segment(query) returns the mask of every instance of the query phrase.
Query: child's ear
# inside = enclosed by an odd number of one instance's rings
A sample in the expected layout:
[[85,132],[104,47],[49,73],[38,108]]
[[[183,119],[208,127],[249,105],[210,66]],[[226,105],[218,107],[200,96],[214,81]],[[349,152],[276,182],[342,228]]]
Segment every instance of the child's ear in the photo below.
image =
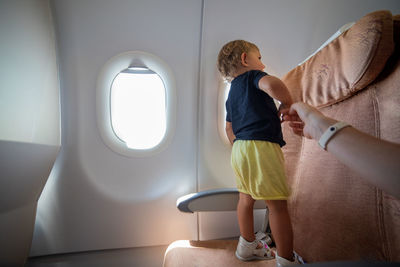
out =
[[248,66],[247,62],[246,61],[247,55],[244,51],[241,55],[241,62],[243,66]]

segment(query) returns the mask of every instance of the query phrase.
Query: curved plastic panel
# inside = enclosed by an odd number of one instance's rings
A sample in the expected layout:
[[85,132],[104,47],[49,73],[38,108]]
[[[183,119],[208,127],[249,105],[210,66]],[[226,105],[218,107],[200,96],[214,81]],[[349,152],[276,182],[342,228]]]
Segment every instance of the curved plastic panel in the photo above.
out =
[[[155,0],[141,1],[88,1],[80,2],[57,0],[52,2],[57,23],[58,34],[62,92],[64,146],[39,202],[38,213],[30,256],[36,256],[84,251],[166,245],[177,239],[193,239],[197,237],[197,216],[180,213],[175,206],[176,199],[185,194],[196,191],[197,127],[197,107],[200,37],[201,1],[159,1]],[[175,92],[179,101],[165,99],[172,110],[167,139],[154,151],[128,151],[124,143],[118,144],[112,150],[100,134],[99,129],[102,125],[98,124],[96,108],[99,89],[97,85],[100,72],[107,62],[111,68],[104,72],[110,85],[113,76],[130,66],[146,66],[161,76],[168,71],[169,83],[176,84],[175,91],[166,97],[174,97]],[[161,58],[172,70],[160,65]],[[116,152],[118,145],[123,146],[120,151]],[[165,84],[168,91],[173,87]],[[105,134],[114,134],[108,130]],[[177,128],[172,124],[176,121]]]
[[49,145],[61,145],[59,86],[56,55],[56,45],[48,1],[34,1],[0,1],[0,35],[4,36],[0,50],[0,66],[1,70],[0,75],[0,140],[22,142]]
[[0,266],[23,266],[29,254],[36,215],[38,199],[45,185],[61,146],[59,86],[56,52],[56,44],[49,1],[37,0],[22,0],[20,1],[0,1],[0,35],[3,36],[0,47],[0,112],[0,246]]
[[36,214],[37,201],[45,185],[60,148],[59,146],[53,146],[37,144],[5,141],[0,141],[0,173],[1,177],[0,182],[0,235],[4,241],[0,242],[0,266],[12,266],[23,263],[28,255],[32,240],[32,236]]

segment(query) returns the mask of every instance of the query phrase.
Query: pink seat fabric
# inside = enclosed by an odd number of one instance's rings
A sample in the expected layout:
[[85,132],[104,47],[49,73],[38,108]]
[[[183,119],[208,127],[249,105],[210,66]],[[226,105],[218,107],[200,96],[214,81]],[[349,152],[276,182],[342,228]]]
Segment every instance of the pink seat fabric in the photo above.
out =
[[[400,201],[368,183],[361,177],[318,146],[317,142],[295,136],[284,122],[283,131],[287,145],[283,148],[287,167],[288,178],[293,193],[289,202],[294,232],[294,249],[309,262],[324,261],[357,260],[400,261]],[[353,127],[382,139],[400,143],[400,69],[399,16],[394,16],[388,11],[378,11],[366,15],[344,33],[304,63],[288,73],[283,79],[296,101],[303,101],[317,107],[326,115],[350,123]]]

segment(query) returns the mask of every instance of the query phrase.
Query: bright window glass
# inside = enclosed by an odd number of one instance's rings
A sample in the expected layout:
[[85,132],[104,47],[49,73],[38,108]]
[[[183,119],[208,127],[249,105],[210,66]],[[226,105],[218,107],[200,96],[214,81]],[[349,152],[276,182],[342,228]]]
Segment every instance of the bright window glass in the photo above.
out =
[[227,114],[225,104],[228,98],[229,93],[231,84],[227,82],[223,85],[225,85],[224,89],[223,102],[224,110],[223,108],[224,112],[224,117],[226,120],[226,116]]
[[225,144],[229,146],[230,146],[230,143],[226,135],[225,129],[226,121],[226,110],[225,105],[230,89],[230,83],[221,80],[220,85],[219,83],[218,104],[218,129],[220,137]]
[[163,82],[159,75],[153,71],[147,68],[136,68],[132,67],[120,72],[115,78],[112,84],[110,104],[111,112],[111,122],[114,133],[131,149],[150,149],[158,145],[164,138],[166,131],[167,112],[166,111],[166,90]]

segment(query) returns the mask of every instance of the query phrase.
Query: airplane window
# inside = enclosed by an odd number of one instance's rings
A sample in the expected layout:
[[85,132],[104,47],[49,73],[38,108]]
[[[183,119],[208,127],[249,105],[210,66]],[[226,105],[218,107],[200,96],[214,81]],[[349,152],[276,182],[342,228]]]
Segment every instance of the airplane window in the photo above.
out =
[[218,105],[219,103],[218,112],[219,117],[218,115],[219,134],[221,139],[222,139],[223,143],[229,146],[231,145],[225,131],[226,115],[226,111],[225,104],[228,97],[229,92],[230,88],[230,83],[223,81],[221,81],[219,89],[219,93],[218,100],[219,98]]
[[151,156],[164,150],[172,142],[176,123],[176,93],[174,76],[170,67],[160,58],[150,53],[139,51],[129,51],[117,55],[109,59],[102,68],[97,79],[96,101],[97,125],[103,141],[111,150],[125,156],[132,157]]
[[119,73],[114,79],[111,90],[111,120],[113,131],[129,148],[136,149],[148,149],[158,145],[165,135],[166,129],[166,108],[165,89],[164,84],[159,75],[153,71],[147,68],[137,67],[131,67]]
[[229,93],[230,89],[230,83],[226,83],[224,90],[223,102],[224,108],[224,117],[223,115],[225,122],[226,120],[226,116],[227,114],[225,104],[228,98]]

